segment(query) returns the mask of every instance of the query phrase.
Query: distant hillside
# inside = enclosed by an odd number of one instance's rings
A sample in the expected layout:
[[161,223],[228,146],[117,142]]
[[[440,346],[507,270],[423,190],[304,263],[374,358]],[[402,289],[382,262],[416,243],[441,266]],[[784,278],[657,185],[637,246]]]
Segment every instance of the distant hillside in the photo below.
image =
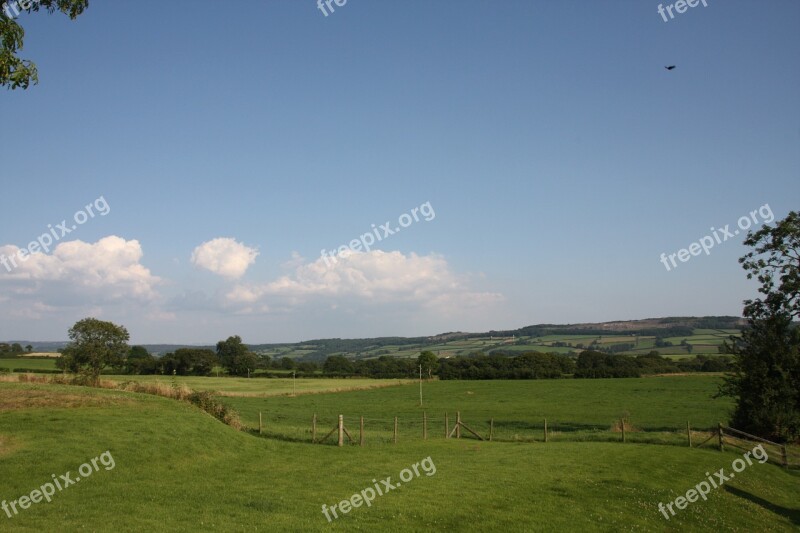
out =
[[[388,337],[353,339],[318,339],[295,343],[249,344],[251,351],[277,356],[285,354],[310,360],[321,360],[331,354],[356,354],[371,351],[389,353],[393,350],[408,349],[421,349],[455,341],[489,337],[541,337],[549,335],[607,335],[614,334],[665,337],[686,337],[692,335],[693,329],[725,330],[738,329],[746,323],[742,318],[730,316],[711,316],[707,317],[671,317],[597,323],[565,324],[542,324],[527,326],[518,329],[482,332],[450,332],[428,337]],[[16,342],[24,346],[31,344],[35,352],[56,352],[63,348],[68,342],[7,341],[10,344]],[[214,349],[214,346],[203,346],[183,344],[146,344],[145,348],[152,353],[162,355],[180,348],[205,348]]]
[[[558,334],[563,335],[601,335],[616,334],[668,337],[686,336],[691,335],[694,329],[738,329],[746,323],[743,318],[730,316],[711,316],[707,317],[676,317],[654,318],[638,320],[560,325],[546,324],[527,326],[516,330],[498,331],[492,331],[485,333],[474,333],[466,335],[462,338],[482,337],[487,335],[500,336],[541,336]],[[455,334],[444,334],[450,336]]]

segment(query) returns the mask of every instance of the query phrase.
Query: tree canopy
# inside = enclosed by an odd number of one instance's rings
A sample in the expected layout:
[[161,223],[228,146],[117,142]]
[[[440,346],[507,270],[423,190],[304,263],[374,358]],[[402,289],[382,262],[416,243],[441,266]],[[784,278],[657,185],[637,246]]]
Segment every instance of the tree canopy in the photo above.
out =
[[255,370],[257,363],[255,356],[242,341],[241,337],[237,336],[232,336],[224,341],[218,342],[216,346],[217,356],[221,365],[232,375],[245,376],[251,371]]
[[70,371],[83,373],[94,382],[98,381],[101,371],[108,366],[122,366],[130,349],[127,343],[129,339],[129,333],[125,328],[108,321],[103,321],[93,318],[85,318],[75,323],[69,331],[70,344],[63,350],[62,356],[58,361],[63,368]]
[[18,0],[2,2],[0,14],[0,84],[11,89],[21,88],[26,90],[31,83],[38,84],[38,71],[34,62],[19,57],[18,52],[23,49],[25,33],[17,18],[23,13],[30,13],[42,10],[52,13],[59,11],[74,19],[81,14],[88,6],[88,0]]
[[731,422],[735,427],[773,440],[792,441],[800,438],[800,331],[793,320],[800,318],[800,213],[792,212],[774,226],[766,225],[756,232],[748,234],[745,244],[754,248],[739,260],[750,279],[756,278],[760,284],[759,292],[762,296],[745,302],[743,313],[748,322],[740,340],[733,340],[729,349],[735,356],[735,373],[726,379],[720,393],[736,398],[736,405]]

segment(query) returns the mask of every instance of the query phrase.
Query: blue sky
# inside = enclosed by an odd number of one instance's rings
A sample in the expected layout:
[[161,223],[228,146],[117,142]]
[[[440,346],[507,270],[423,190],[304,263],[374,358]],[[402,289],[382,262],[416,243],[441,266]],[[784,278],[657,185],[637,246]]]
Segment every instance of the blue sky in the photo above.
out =
[[[41,83],[27,90],[2,93],[0,252],[8,257],[100,197],[109,212],[89,218],[46,253],[35,253],[12,270],[0,266],[0,339],[61,340],[74,322],[89,315],[126,325],[134,343],[209,343],[237,333],[248,343],[296,341],[324,337],[409,336],[518,327],[536,323],[574,323],[676,315],[741,314],[741,301],[756,294],[736,261],[744,252],[742,233],[668,271],[658,258],[675,252],[766,204],[777,220],[800,206],[800,4],[788,0],[765,3],[709,0],[664,23],[654,2],[423,1],[387,2],[349,1],[325,17],[312,0],[237,3],[235,10],[220,2],[94,2],[75,22],[62,15],[21,14],[26,34],[22,56],[38,63]],[[427,203],[436,217],[416,221],[372,247],[326,263],[319,254],[352,240]]]

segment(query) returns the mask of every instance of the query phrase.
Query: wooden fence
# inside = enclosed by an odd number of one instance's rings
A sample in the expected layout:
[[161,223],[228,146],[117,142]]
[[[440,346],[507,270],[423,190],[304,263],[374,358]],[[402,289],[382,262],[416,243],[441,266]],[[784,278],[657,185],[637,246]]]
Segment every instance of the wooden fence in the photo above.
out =
[[[616,421],[604,429],[596,426],[587,429],[580,424],[560,422],[548,424],[547,417],[534,424],[525,423],[530,431],[522,436],[499,438],[496,432],[496,420],[492,418],[480,423],[484,427],[480,429],[474,424],[465,422],[460,411],[456,412],[454,420],[447,411],[442,418],[431,418],[425,410],[414,422],[406,417],[403,438],[414,438],[419,435],[425,441],[432,435],[438,435],[445,439],[470,439],[482,441],[504,441],[551,442],[554,436],[562,440],[593,440],[590,435],[600,435],[599,439],[605,441],[672,444],[683,444],[690,448],[712,447],[724,452],[726,446],[749,452],[759,443],[763,446],[771,462],[787,467],[800,467],[800,454],[797,447],[787,447],[724,425],[695,429],[687,422],[685,428],[661,428],[642,430],[633,426],[629,420],[624,418]],[[335,435],[337,446],[344,446],[346,441],[352,445],[364,446],[367,440],[366,432],[367,424],[371,425],[374,441],[380,434],[384,436],[382,440],[397,444],[401,437],[399,428],[400,418],[396,416],[391,419],[367,419],[362,416],[357,418],[358,428],[357,439],[346,424],[344,415],[339,414],[334,426],[323,426],[323,430],[330,428],[322,437],[318,437],[319,418],[315,413],[311,420],[310,441],[315,444],[325,443]],[[577,439],[563,438],[568,432],[561,431],[566,425],[572,431],[596,431],[588,436],[584,434]],[[263,413],[259,412],[259,434],[264,434]],[[670,438],[646,437],[668,434]],[[438,424],[442,432],[434,429]]]

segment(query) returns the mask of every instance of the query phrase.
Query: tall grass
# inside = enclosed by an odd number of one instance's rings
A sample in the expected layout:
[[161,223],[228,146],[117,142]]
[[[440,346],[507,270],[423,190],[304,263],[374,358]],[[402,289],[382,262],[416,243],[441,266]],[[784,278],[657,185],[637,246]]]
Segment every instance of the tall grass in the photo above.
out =
[[14,375],[0,375],[0,382],[11,382],[85,386],[160,396],[179,401],[184,401],[192,404],[226,424],[240,431],[246,429],[237,412],[215,398],[214,393],[209,391],[194,391],[185,385],[175,382],[168,385],[160,382],[149,382],[141,383],[134,381],[119,382],[108,380],[90,380],[81,375],[62,375],[50,376],[26,373]]

